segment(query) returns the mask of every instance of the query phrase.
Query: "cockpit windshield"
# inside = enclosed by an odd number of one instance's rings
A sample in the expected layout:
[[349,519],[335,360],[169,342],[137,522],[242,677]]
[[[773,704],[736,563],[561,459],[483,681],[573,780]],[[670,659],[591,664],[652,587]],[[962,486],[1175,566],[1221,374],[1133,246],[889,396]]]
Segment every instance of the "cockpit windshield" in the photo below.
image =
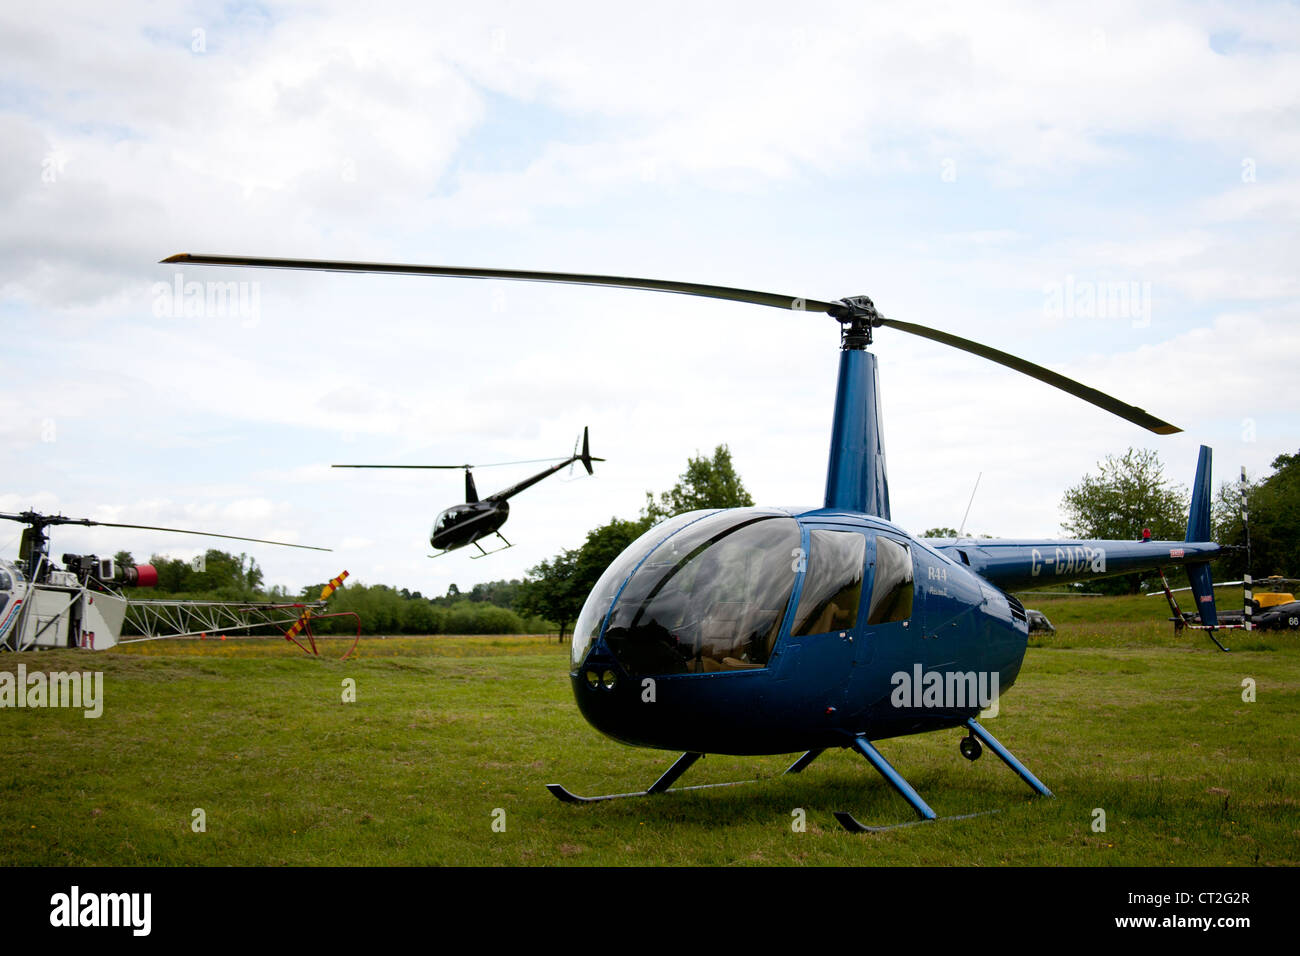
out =
[[798,572],[799,527],[790,516],[756,509],[727,510],[689,525],[653,550],[627,582],[610,615],[604,639],[614,655],[632,676],[744,670],[765,667],[774,646]]
[[466,513],[472,509],[463,507],[453,507],[441,513],[436,520],[430,537],[436,536],[447,530],[451,527]]
[[571,646],[571,665],[576,668],[580,665],[590,644],[597,638],[611,604],[627,577],[649,550],[685,526],[712,512],[705,510],[683,513],[656,525],[632,542],[604,572],[586,600],[575,625]]

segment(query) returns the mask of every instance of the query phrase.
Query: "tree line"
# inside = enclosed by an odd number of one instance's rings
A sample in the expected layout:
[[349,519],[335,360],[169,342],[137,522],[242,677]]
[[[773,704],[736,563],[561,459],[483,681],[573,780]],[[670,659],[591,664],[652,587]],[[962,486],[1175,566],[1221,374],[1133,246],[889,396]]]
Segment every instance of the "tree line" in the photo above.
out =
[[[464,593],[453,584],[444,596],[427,598],[418,591],[348,581],[329,598],[328,611],[356,611],[360,616],[365,634],[505,634],[548,633],[556,629],[551,622],[519,609],[519,598],[525,583],[519,580],[483,583]],[[172,600],[277,603],[316,603],[326,582],[315,583],[295,593],[279,585],[264,589],[264,572],[250,556],[208,549],[201,560],[191,561],[155,555],[148,560],[158,571],[158,585],[154,588],[124,588],[127,597],[136,600]],[[355,625],[349,619],[324,619],[313,626],[317,633],[348,633]],[[120,551],[114,557],[120,567],[138,563],[130,552]]]
[[[636,518],[613,518],[588,532],[580,547],[565,549],[530,569],[524,579],[483,582],[463,592],[453,583],[444,595],[427,597],[416,591],[349,581],[329,599],[330,611],[357,611],[367,634],[473,634],[568,633],[601,574],[636,538],[663,519],[690,510],[752,506],[753,501],[735,469],[728,447],[723,443],[709,456],[692,457],[673,488],[657,496],[649,492]],[[1181,540],[1185,533],[1190,493],[1167,477],[1157,452],[1131,448],[1119,455],[1110,455],[1062,496],[1062,533],[1074,539],[1138,540],[1147,528],[1155,539]],[[1257,579],[1270,574],[1295,575],[1300,569],[1300,452],[1274,458],[1271,473],[1247,484],[1251,569]],[[238,601],[315,602],[325,582],[314,584],[294,594],[281,587],[263,588],[264,573],[252,557],[209,549],[200,563],[153,556],[160,579],[157,590],[127,589],[136,598]],[[1214,537],[1226,550],[1213,567],[1216,581],[1239,577],[1246,568],[1245,535],[1241,516],[1239,484],[1221,482],[1213,507]],[[1135,592],[1159,580],[1151,575],[1124,575],[1090,582],[1091,589],[1109,593]],[[320,632],[346,631],[350,625],[341,621],[320,621]],[[953,537],[954,528],[930,528],[921,537]],[[135,564],[130,552],[116,554],[118,564]]]

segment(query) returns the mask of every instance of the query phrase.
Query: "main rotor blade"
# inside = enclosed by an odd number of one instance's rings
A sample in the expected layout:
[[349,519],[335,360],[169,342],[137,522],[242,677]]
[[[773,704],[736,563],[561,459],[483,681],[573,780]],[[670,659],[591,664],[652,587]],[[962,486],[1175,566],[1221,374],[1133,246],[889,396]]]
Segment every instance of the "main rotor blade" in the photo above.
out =
[[[180,253],[165,258],[162,263],[272,268],[363,273],[385,273],[470,278],[490,278],[600,286],[676,293],[743,302],[795,311],[826,312],[844,323],[852,313],[844,308],[857,300],[824,301],[721,286],[663,280],[587,274],[440,266]],[[1051,385],[1158,434],[1172,434],[1182,430],[1137,408],[1043,367],[979,343],[930,328],[879,316],[871,305],[870,324],[894,328],[975,354]]]
[[569,459],[556,457],[544,459],[478,464],[436,465],[402,465],[380,464],[340,464],[330,465],[334,468],[367,468],[390,469],[472,469],[523,464],[541,463],[559,461],[568,461]]
[[796,311],[829,312],[832,303],[823,301],[729,287],[676,281],[588,274],[443,266],[217,255],[180,253],[164,258],[161,263],[293,269],[322,271],[422,275],[465,278],[479,278],[547,282],[635,289],[676,293],[743,302]]
[[1111,396],[1045,368],[1005,352],[955,335],[912,323],[881,317],[874,320],[872,324],[900,330],[966,351],[1020,372],[1084,400],[1155,433],[1164,435],[1178,433],[1183,429],[1155,417],[1142,409],[1123,402]]

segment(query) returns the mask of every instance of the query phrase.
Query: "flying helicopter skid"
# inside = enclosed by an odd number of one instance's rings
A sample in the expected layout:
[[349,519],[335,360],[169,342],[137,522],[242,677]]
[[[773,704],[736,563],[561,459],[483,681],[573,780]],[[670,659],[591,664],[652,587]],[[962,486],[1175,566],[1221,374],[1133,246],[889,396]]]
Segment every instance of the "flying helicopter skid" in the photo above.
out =
[[473,542],[481,553],[478,555],[470,555],[471,559],[476,560],[489,555],[497,553],[513,546],[498,530],[495,534],[503,544],[502,546],[491,550],[484,550],[479,540]]
[[[471,560],[477,560],[492,554],[498,553],[514,546],[499,531],[494,533],[503,543],[501,547],[494,548],[490,550],[484,550],[480,542],[481,539],[477,539],[471,542],[481,553],[478,555],[470,555]],[[445,556],[459,549],[460,548],[449,548],[428,555],[429,558],[433,559]]]

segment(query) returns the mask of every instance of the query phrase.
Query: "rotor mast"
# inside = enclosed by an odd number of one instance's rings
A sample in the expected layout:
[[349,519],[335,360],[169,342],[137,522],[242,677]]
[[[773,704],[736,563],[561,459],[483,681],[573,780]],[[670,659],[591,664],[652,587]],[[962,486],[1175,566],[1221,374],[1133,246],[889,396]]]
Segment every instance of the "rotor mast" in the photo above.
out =
[[886,463],[881,424],[876,356],[866,348],[872,343],[872,326],[880,317],[871,300],[864,295],[836,301],[828,311],[841,325],[841,347],[824,504],[824,508],[864,513],[889,520],[890,512]]

